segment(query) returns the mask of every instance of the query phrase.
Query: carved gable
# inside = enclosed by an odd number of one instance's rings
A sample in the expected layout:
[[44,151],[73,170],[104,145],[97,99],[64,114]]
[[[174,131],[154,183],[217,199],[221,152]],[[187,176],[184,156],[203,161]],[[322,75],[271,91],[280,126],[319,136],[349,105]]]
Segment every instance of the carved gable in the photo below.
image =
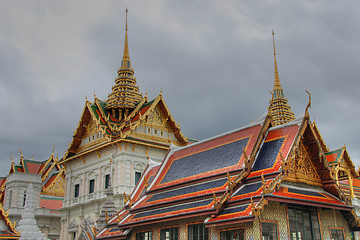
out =
[[163,116],[157,106],[152,112],[148,119],[148,123],[152,124],[153,125],[163,126],[164,124],[164,120],[166,120]]
[[102,131],[100,131],[98,126],[96,122],[91,117],[90,120],[86,123],[83,124],[83,126],[85,130],[84,134],[82,136],[81,142],[79,147],[77,150],[77,152],[82,151],[87,148],[91,147],[94,145],[98,144],[103,141],[105,141],[104,135],[103,135]]
[[59,196],[64,196],[65,184],[65,179],[63,175],[62,174],[58,176],[49,184],[49,186],[43,188],[43,193],[45,194]]
[[321,185],[321,179],[314,166],[302,143],[299,143],[299,145],[292,149],[291,153],[289,155],[288,159],[286,163],[285,180],[297,182],[303,182],[312,185]]

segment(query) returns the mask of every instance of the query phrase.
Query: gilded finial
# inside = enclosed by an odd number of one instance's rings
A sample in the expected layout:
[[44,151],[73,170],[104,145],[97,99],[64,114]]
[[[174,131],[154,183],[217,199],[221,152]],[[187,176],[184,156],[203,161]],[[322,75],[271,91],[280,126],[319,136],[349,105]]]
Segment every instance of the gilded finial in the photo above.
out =
[[162,87],[159,95],[162,96],[162,92],[163,90]]
[[126,31],[127,29],[127,18],[128,12],[128,8],[126,8]]
[[307,89],[306,91],[309,95],[309,101],[305,110],[305,117],[309,118],[310,116],[308,110],[309,107],[310,109],[311,105],[311,95],[309,91]]
[[272,97],[270,103],[268,115],[271,114],[271,120],[272,126],[275,126],[283,124],[291,121],[295,119],[295,115],[294,114],[291,110],[291,108],[288,104],[283,92],[280,81],[279,76],[277,64],[276,53],[274,33],[272,30],[273,40],[274,62],[274,87],[272,93],[271,91]]
[[95,91],[94,92],[94,98],[97,99],[97,97]]
[[88,100],[87,95],[85,93],[85,98],[87,102]]
[[[128,62],[130,63],[129,51],[128,46],[128,36],[127,34],[128,26],[127,22],[128,24],[127,17],[128,13],[128,9],[126,7],[126,16],[125,37],[124,51],[123,56],[123,64],[122,62],[123,67],[129,67],[131,67],[127,65],[127,61]],[[125,66],[124,66],[125,62],[126,64]]]
[[123,196],[124,194],[124,205],[128,202],[128,198],[125,191],[124,190]]
[[274,80],[274,89],[278,89],[282,87],[281,86],[279,78],[277,63],[276,56],[275,42],[274,35],[274,29],[272,32],[273,38],[273,42],[274,58],[274,75],[275,73]]

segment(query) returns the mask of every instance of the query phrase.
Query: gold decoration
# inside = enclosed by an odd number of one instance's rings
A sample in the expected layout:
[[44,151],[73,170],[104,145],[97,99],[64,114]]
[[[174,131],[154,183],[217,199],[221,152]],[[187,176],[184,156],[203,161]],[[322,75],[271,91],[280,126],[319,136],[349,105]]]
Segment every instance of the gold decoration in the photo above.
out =
[[308,108],[312,107],[311,106],[311,95],[309,91],[307,89],[306,91],[309,95],[309,100],[307,106],[305,110],[305,116],[308,120],[310,118],[309,111],[308,113]]
[[119,212],[117,215],[117,224],[119,224],[122,218],[121,219]]
[[162,115],[160,112],[158,108],[154,108],[154,109],[148,119],[148,121],[150,124],[154,124],[160,126],[164,125],[163,124],[163,120]]
[[228,179],[227,184],[228,186],[225,193],[221,196],[219,200],[216,198],[215,193],[213,193],[214,197],[214,208],[218,210],[219,209],[221,208],[228,199],[230,199],[233,193],[233,190],[237,184],[249,175],[250,171],[250,169],[243,169],[239,174],[232,179],[231,178],[229,174],[230,173],[227,173],[227,177]]
[[45,188],[45,184],[42,189],[42,194],[45,194],[57,196],[64,196],[65,188],[65,178],[64,174],[65,170],[66,169],[62,168],[50,185],[46,187]]
[[261,199],[257,204],[256,206],[254,203],[252,197],[251,198],[251,204],[250,204],[252,208],[252,215],[253,215],[257,218],[259,217],[265,206],[266,205],[268,204],[268,200],[266,200],[263,196]]
[[105,216],[105,223],[107,224],[109,220],[109,215],[107,213],[106,209],[104,210]]
[[269,111],[271,115],[271,121],[273,126],[275,126],[283,124],[291,121],[295,119],[295,116],[287,102],[287,100],[284,96],[283,90],[280,83],[277,64],[276,57],[275,45],[274,34],[274,30],[272,33],[273,37],[274,59],[274,88],[272,94],[272,98],[270,102]]
[[145,190],[147,190],[148,186],[149,186],[148,179],[149,178],[144,177]]
[[263,194],[267,194],[272,193],[278,186],[279,188],[282,180],[282,174],[279,174],[277,177],[267,184],[266,183],[262,173],[262,175],[261,175],[263,186],[262,185],[263,193]]
[[286,161],[283,156],[281,150],[280,152],[281,164],[281,168],[284,175],[287,176],[290,170],[290,166]]
[[[120,68],[118,70],[118,75],[115,81],[115,85],[112,87],[112,91],[108,98],[106,102],[106,108],[109,112],[113,109],[124,109],[126,113],[125,115],[128,116],[127,112],[136,108],[136,105],[141,101],[142,97],[139,91],[139,87],[137,86],[136,79],[134,76],[134,71],[131,66],[131,63],[129,54],[127,29],[127,10],[126,12],[126,18],[125,37],[124,50]],[[118,117],[121,119],[121,116]]]
[[132,201],[129,194],[129,197],[125,192],[124,190],[124,205],[127,203],[129,203],[130,208],[132,205]]
[[312,163],[310,158],[307,154],[305,148],[301,142],[300,142],[298,146],[294,147],[291,151],[287,162],[288,166],[285,166],[286,172],[284,180],[294,181],[299,182],[303,182],[309,184],[322,186],[321,179]]
[[217,211],[218,210],[221,208],[221,204],[220,204],[218,199],[217,198],[215,194],[215,192],[213,192],[214,203],[214,207]]

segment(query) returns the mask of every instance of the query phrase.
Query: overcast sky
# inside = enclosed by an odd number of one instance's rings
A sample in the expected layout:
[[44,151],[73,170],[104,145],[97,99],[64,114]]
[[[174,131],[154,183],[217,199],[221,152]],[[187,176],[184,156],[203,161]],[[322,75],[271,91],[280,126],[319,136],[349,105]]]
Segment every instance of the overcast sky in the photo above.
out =
[[272,36],[270,31],[275,30],[276,48],[280,80],[289,103],[297,117],[303,114],[308,101],[307,88],[312,94],[311,120],[315,118],[326,144],[332,149],[337,149],[345,144],[355,165],[360,165],[359,133],[360,71],[360,1],[284,1],[240,1],[236,0],[178,1],[153,0],[145,1],[18,1],[0,1],[0,176],[6,176],[11,163],[10,153],[18,163],[20,146],[25,157],[30,159],[43,160],[49,157],[53,148],[62,157],[80,118],[85,102],[85,94],[91,102],[95,92],[98,98],[105,100],[110,92],[122,57],[124,40],[125,8],[128,7],[128,28],[130,56],[140,90],[151,98],[155,98],[162,88],[165,100],[176,121],[180,123],[184,135],[197,139],[204,139],[248,124],[262,115],[267,109],[272,88],[274,72]]

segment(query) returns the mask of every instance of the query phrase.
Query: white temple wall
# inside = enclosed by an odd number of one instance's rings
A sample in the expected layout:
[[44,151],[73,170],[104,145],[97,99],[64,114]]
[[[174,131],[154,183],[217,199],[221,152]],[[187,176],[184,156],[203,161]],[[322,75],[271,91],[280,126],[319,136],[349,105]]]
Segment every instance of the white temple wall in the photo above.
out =
[[[64,202],[61,210],[62,222],[62,232],[61,239],[64,240],[72,239],[74,233],[70,233],[69,225],[76,223],[78,225],[82,224],[85,218],[89,217],[95,222],[105,201],[105,176],[111,173],[111,182],[114,192],[114,199],[115,205],[119,208],[123,206],[123,192],[130,194],[135,186],[135,172],[142,173],[148,162],[146,151],[153,161],[160,163],[163,159],[168,150],[155,148],[129,143],[122,143],[118,145],[113,145],[101,150],[95,151],[85,156],[77,158],[68,162],[66,166],[67,170],[66,175],[66,188]],[[89,183],[91,179],[95,180],[94,193],[89,193]],[[75,184],[79,184],[80,187],[79,196],[74,198]],[[80,231],[80,226],[77,230]]]

